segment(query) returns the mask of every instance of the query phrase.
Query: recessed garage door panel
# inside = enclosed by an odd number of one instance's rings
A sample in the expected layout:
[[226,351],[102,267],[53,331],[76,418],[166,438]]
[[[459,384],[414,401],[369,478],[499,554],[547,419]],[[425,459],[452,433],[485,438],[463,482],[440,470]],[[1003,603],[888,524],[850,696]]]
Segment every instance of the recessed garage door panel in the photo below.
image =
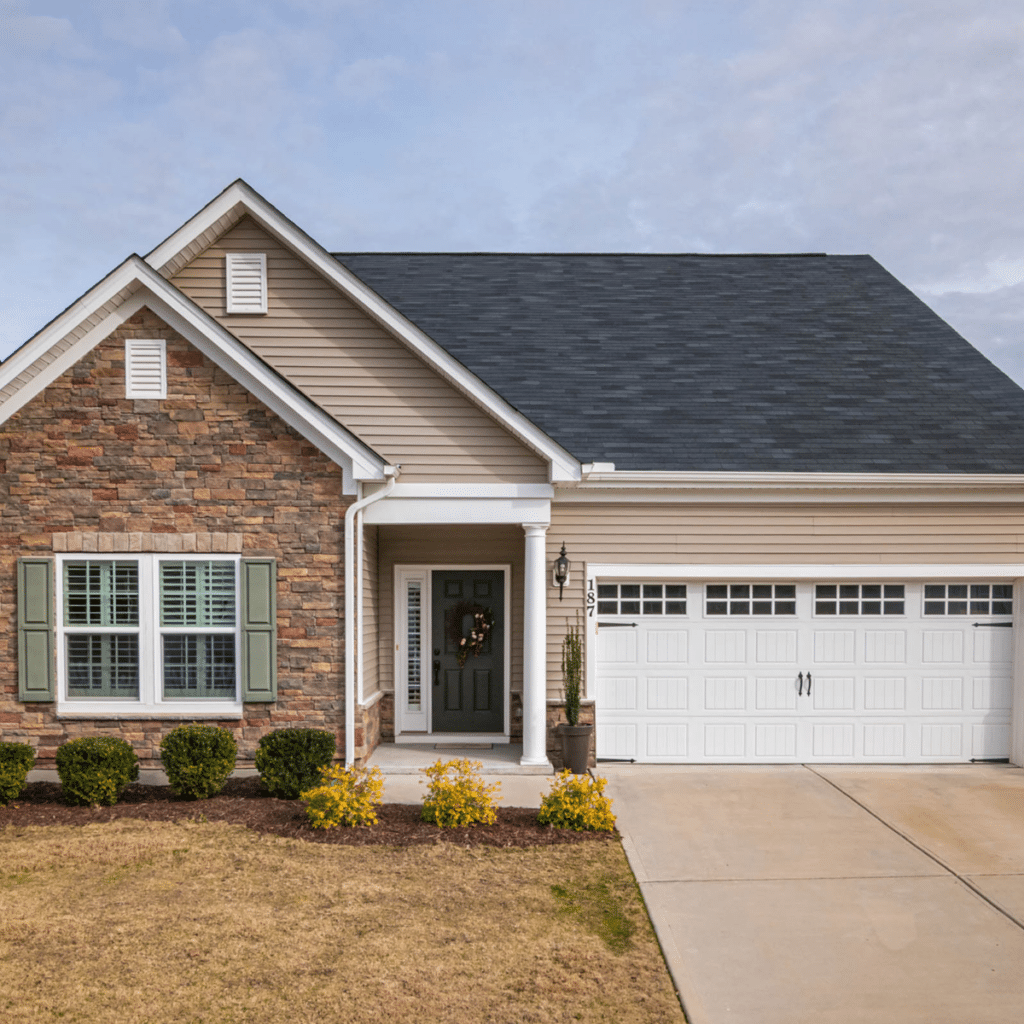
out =
[[[988,584],[716,585],[680,580],[671,584],[686,602],[653,604],[628,606],[658,610],[659,615],[597,613],[596,682],[598,756],[669,762],[952,762],[1008,756],[1012,691],[1012,635],[1008,587]],[[618,612],[639,590],[647,600],[648,585],[639,580],[616,590]]]

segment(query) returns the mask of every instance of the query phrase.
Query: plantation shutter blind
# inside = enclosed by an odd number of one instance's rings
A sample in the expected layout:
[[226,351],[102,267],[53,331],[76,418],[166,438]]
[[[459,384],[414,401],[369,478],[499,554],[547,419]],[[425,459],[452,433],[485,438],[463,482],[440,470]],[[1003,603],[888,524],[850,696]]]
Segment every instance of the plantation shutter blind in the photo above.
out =
[[125,343],[125,363],[126,399],[166,399],[167,393],[166,343],[163,339],[128,339]]
[[54,640],[54,567],[51,559],[19,559],[17,566],[17,617],[18,631],[19,701],[53,701],[55,697]]
[[242,559],[241,564],[241,682],[243,702],[273,702],[277,696],[277,664],[276,657],[277,637],[276,614],[276,561],[272,559]]
[[266,257],[264,253],[247,253],[226,253],[226,313],[238,313],[267,314],[267,290]]
[[161,627],[233,627],[235,623],[235,585],[234,564],[230,562],[202,561],[164,561],[160,568],[160,600],[161,606],[160,623]]

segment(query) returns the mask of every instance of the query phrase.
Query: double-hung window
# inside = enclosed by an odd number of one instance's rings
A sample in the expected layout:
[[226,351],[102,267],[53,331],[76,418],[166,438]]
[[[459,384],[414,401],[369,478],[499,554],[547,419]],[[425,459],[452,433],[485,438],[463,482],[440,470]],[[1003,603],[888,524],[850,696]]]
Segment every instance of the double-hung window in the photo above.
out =
[[228,556],[153,555],[127,556],[66,555],[61,561],[57,576],[59,704],[66,710],[126,712],[136,710],[178,714],[240,710],[239,653],[240,649],[239,558]]

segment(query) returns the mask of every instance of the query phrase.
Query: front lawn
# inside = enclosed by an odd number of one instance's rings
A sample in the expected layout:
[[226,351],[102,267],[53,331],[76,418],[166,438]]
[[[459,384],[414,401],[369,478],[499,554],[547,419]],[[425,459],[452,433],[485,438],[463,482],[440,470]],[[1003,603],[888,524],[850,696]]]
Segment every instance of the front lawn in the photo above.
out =
[[683,1022],[683,1017],[631,874],[618,843],[605,842],[512,849],[439,845],[351,847],[305,842],[202,819],[202,802],[188,806],[195,820],[172,823],[123,819],[81,826],[8,826],[0,832],[0,1019],[11,1022],[116,1022],[120,1024],[334,1024],[399,1021],[512,1024],[531,1022]]

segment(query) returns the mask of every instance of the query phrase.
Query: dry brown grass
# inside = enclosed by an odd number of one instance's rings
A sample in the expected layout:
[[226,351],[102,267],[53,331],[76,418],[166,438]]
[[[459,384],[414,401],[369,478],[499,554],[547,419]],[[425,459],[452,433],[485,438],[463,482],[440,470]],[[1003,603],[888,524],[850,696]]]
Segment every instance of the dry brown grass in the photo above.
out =
[[238,1024],[404,1021],[468,1024],[582,1021],[625,1024],[684,1020],[622,851],[615,843],[527,849],[334,847],[264,836],[224,823],[154,823],[123,819],[84,827],[9,827],[0,834],[0,1019],[10,1022],[117,1022],[121,1024]]

